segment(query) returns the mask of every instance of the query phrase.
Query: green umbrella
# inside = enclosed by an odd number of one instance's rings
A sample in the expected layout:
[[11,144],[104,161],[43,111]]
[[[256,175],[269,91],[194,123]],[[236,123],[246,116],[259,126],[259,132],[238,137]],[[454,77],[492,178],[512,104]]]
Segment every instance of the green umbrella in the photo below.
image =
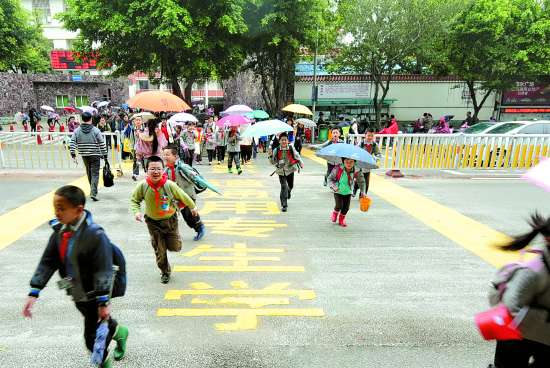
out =
[[251,112],[250,112],[244,115],[251,119],[267,119],[269,118],[269,114],[266,112],[262,110],[255,110]]

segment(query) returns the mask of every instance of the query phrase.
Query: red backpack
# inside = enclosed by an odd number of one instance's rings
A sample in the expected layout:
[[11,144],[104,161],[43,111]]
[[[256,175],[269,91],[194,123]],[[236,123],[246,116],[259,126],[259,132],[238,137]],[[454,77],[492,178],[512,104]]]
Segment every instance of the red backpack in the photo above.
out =
[[[289,146],[289,148],[287,152],[287,157],[291,165],[295,165],[299,163],[299,162],[295,157],[294,153],[294,149]],[[282,151],[279,149],[277,149],[276,156],[279,161],[282,159]]]
[[[356,181],[359,174],[359,172],[358,170],[354,172],[353,179],[351,178],[349,174],[347,174],[348,176],[348,182],[351,188],[353,188],[353,182],[355,179]],[[342,167],[343,166],[338,166],[338,170],[336,176],[336,181],[339,182],[344,170]]]

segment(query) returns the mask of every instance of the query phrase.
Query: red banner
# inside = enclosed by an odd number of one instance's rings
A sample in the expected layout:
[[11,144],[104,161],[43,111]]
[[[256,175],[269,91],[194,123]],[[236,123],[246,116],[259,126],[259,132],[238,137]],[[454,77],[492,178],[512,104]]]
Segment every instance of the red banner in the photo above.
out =
[[515,88],[503,93],[502,101],[502,105],[509,106],[550,106],[550,84],[545,84],[533,82],[517,82]]

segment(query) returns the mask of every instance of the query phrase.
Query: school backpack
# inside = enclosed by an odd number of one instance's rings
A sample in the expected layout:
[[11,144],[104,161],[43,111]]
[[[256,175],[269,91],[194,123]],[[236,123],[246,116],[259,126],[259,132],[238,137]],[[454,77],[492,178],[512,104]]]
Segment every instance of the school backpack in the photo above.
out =
[[[206,186],[201,183],[194,180],[194,176],[187,176],[180,165],[178,165],[177,170],[181,172],[183,176],[185,176],[193,185],[197,194],[199,194],[203,192],[207,189],[208,189]],[[187,165],[197,176],[202,176],[198,170],[194,167]]]
[[491,282],[491,288],[489,292],[489,299],[490,305],[496,305],[500,303],[507,288],[508,283],[510,282],[519,270],[526,269],[530,269],[538,274],[545,269],[550,274],[550,265],[544,256],[544,252],[541,250],[536,250],[532,249],[525,252],[529,253],[533,253],[538,255],[531,260],[525,261],[513,262],[505,265],[497,271],[496,277]]
[[[289,151],[288,149],[287,156],[290,152],[290,155],[289,160],[291,165],[295,165],[299,163],[300,162],[296,159],[295,154],[294,148],[291,146],[289,146]],[[282,150],[278,149],[280,148],[275,148],[274,151],[274,155],[277,159],[279,162],[282,158]]]
[[116,245],[111,242],[111,245],[113,249],[113,265],[119,267],[115,272],[111,295],[112,298],[124,296],[126,289],[127,285],[126,264],[125,258],[123,253],[121,249]]
[[[352,187],[353,181],[356,180],[357,180],[359,174],[359,170],[357,170],[354,172],[353,179],[349,178],[349,174],[348,177],[348,182],[350,186],[351,187]],[[340,166],[338,166],[338,170],[336,176],[336,181],[339,182],[342,175],[343,175],[344,169]]]

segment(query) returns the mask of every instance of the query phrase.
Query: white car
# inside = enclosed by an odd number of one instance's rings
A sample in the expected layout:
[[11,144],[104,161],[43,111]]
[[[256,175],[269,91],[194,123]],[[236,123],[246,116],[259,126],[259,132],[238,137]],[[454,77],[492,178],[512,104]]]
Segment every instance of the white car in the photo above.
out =
[[527,134],[539,135],[544,134],[550,134],[550,121],[544,120],[538,121],[517,121],[500,123],[499,125],[492,128],[485,132],[484,134],[520,135]]

